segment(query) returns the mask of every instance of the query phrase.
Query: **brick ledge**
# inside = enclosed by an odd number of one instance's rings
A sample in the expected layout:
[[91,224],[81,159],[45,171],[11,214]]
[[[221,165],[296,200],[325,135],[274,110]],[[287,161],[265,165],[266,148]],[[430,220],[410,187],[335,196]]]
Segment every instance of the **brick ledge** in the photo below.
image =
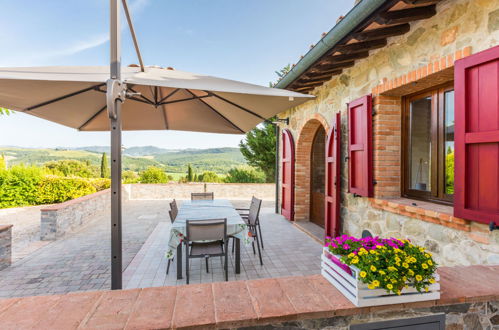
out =
[[66,329],[87,328],[145,329],[186,328],[202,327],[207,328],[224,328],[250,326],[298,320],[324,318],[376,312],[386,310],[396,311],[411,308],[425,308],[433,306],[492,301],[499,301],[499,287],[496,280],[499,276],[499,266],[465,266],[461,267],[440,267],[439,272],[441,279],[441,300],[360,308],[354,306],[335,288],[320,275],[301,277],[288,277],[257,280],[187,285],[175,287],[162,287],[141,289],[71,293],[63,295],[0,299],[0,324],[5,328],[62,328]]
[[14,226],[11,224],[7,224],[9,225],[0,225],[0,233],[8,230]]

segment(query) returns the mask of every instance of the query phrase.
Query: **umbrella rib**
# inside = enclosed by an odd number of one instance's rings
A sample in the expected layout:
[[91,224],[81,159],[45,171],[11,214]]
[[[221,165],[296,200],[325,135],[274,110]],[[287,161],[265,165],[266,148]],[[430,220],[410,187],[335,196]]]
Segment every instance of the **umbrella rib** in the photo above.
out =
[[127,86],[128,89],[135,93],[139,94],[139,96],[145,100],[148,104],[154,105],[156,103],[154,102],[145,96],[141,94],[143,93],[138,93],[136,90],[129,86]]
[[[208,107],[208,108],[214,112],[226,121],[231,125],[242,133],[244,134],[245,132],[231,121],[214,108],[203,100],[201,97],[197,97],[198,100]],[[187,92],[194,96],[196,95],[189,90],[190,89],[185,89]],[[195,99],[197,99],[196,98],[192,98]]]
[[103,84],[105,83],[93,86],[74,92],[64,95],[48,101],[43,102],[39,104],[27,108],[23,111],[29,111],[60,101],[65,99],[71,97],[84,93],[88,91],[93,90],[102,86],[106,84]]
[[160,104],[160,106],[163,102],[164,101],[166,100],[181,89],[178,88],[176,89],[171,92],[166,96],[159,101],[158,104]]
[[80,126],[79,125],[78,130],[80,130],[87,125],[95,118],[107,108],[107,105],[106,105],[101,108],[93,115]]
[[168,104],[181,102],[193,100],[200,99],[212,96],[210,95],[197,96],[193,94],[192,93],[193,97],[169,101],[167,102],[162,102],[157,105],[164,105]]
[[[126,99],[132,100],[154,106],[155,104],[152,102],[151,102],[146,98],[145,97],[146,101],[142,100],[132,96],[127,96]],[[107,92],[99,89],[97,89],[95,90],[102,93],[106,93]],[[129,89],[133,91],[133,90],[129,88]]]
[[[267,119],[250,110],[235,103],[220,96],[214,93],[212,93],[212,95],[234,106],[246,112],[263,120],[265,120]],[[206,90],[205,92],[207,92]]]

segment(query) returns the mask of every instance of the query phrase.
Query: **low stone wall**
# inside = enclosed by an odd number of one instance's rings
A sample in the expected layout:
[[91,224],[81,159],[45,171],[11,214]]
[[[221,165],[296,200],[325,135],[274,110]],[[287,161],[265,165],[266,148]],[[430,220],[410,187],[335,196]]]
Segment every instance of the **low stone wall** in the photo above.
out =
[[62,203],[49,206],[41,209],[40,236],[40,240],[54,240],[82,226],[94,219],[96,214],[104,211],[110,209],[110,190],[108,189],[99,192]]
[[0,225],[0,270],[1,270],[10,266],[12,258],[12,225]]
[[40,210],[47,207],[49,205],[39,205],[37,206],[31,206],[1,209],[0,212],[0,224],[13,224],[12,233],[12,245],[14,252],[22,249],[31,243],[40,240]]
[[190,199],[190,194],[194,192],[214,192],[215,198],[249,200],[253,196],[257,197],[264,200],[275,200],[275,184],[256,184],[246,183],[242,184],[220,183],[169,183],[167,184],[132,184],[124,185],[124,197],[133,200],[155,200],[186,199]]

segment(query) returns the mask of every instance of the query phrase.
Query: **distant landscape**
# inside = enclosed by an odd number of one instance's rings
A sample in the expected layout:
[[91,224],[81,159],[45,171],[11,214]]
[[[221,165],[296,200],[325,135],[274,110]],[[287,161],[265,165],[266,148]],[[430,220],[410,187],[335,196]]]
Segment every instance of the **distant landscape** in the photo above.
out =
[[[129,147],[123,151],[123,169],[136,172],[144,171],[151,166],[162,168],[167,173],[176,179],[181,176],[185,176],[189,163],[194,171],[199,173],[210,171],[223,176],[232,168],[246,165],[246,161],[238,148],[185,149],[165,149],[152,146]],[[23,164],[28,165],[41,166],[49,161],[66,160],[70,159],[88,162],[92,165],[99,166],[101,161],[102,153],[106,152],[109,156],[109,147],[93,146],[74,148],[24,148],[12,146],[0,147],[0,155],[4,154],[7,165],[11,166]]]

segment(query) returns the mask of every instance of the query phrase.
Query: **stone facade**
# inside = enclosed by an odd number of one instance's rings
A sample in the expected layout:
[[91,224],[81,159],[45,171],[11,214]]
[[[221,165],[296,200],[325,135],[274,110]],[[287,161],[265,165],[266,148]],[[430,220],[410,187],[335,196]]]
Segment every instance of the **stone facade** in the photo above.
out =
[[411,30],[404,35],[389,38],[387,46],[371,51],[368,58],[355,61],[355,65],[312,91],[316,99],[279,114],[280,118],[290,118],[290,125],[280,124],[280,129],[290,129],[296,143],[295,213],[297,220],[309,219],[310,211],[310,145],[318,126],[328,127],[337,111],[342,113],[342,160],[347,156],[347,125],[346,104],[367,94],[373,94],[373,133],[374,199],[355,198],[347,192],[348,182],[348,167],[342,162],[342,200],[341,213],[343,232],[354,235],[360,235],[363,229],[369,229],[373,234],[385,236],[407,237],[433,251],[442,265],[475,264],[484,263],[499,264],[499,232],[489,232],[484,225],[453,217],[452,207],[442,210],[438,207],[417,202],[417,210],[411,210],[413,200],[392,201],[401,197],[402,131],[402,97],[453,81],[453,68],[455,60],[499,45],[499,0],[445,0],[437,3],[437,16],[411,23]]
[[12,258],[12,225],[0,225],[0,270],[1,270],[10,266]]

